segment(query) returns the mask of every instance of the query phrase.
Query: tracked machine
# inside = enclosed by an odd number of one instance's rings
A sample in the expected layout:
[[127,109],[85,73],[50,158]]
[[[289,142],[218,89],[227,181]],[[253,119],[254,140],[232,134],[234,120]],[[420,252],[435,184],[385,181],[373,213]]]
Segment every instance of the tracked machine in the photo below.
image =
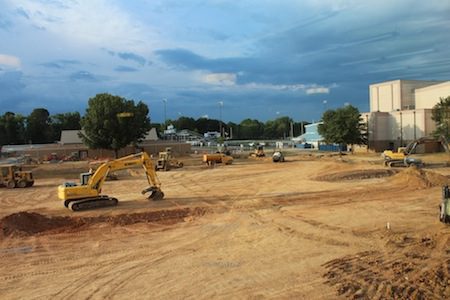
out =
[[160,188],[161,185],[157,177],[151,158],[144,152],[130,155],[118,159],[105,162],[98,167],[95,172],[84,173],[80,174],[80,185],[72,182],[67,182],[58,187],[58,198],[64,202],[64,206],[74,211],[78,211],[111,206],[115,206],[119,203],[116,198],[101,194],[103,185],[109,173],[114,171],[132,168],[138,166],[142,166],[145,172],[149,186],[147,189],[142,190],[142,194],[150,193],[148,200],[163,200],[164,194]]

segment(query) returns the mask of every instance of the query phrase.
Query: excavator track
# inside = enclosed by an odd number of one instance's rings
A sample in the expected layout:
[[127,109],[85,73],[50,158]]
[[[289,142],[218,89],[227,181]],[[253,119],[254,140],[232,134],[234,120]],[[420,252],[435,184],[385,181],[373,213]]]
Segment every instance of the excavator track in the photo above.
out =
[[81,211],[98,208],[115,206],[118,204],[118,200],[116,198],[105,196],[101,196],[97,197],[89,198],[74,200],[69,202],[68,204],[68,208],[73,211]]

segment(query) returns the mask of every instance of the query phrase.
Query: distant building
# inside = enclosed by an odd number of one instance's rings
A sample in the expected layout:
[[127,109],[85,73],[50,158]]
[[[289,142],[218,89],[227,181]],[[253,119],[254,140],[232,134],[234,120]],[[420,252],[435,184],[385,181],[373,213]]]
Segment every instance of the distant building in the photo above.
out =
[[208,132],[204,133],[204,138],[207,140],[216,139],[221,137],[220,132],[214,131],[212,132]]
[[323,138],[318,132],[318,126],[324,122],[319,122],[310,124],[304,126],[305,128],[305,133],[299,136],[292,139],[293,141],[298,143],[302,143],[304,148],[308,147],[308,145],[310,145],[315,148],[318,149],[319,144],[322,140],[323,142]]
[[386,149],[394,149],[400,146],[404,146],[410,142],[421,137],[430,136],[436,128],[435,122],[431,118],[432,112],[432,108],[438,103],[440,98],[444,98],[450,96],[450,81],[430,81],[408,80],[395,80],[369,85],[369,91],[370,97],[369,101],[370,107],[370,112],[362,113],[362,117],[368,126],[368,147],[373,150],[378,151],[382,151]]

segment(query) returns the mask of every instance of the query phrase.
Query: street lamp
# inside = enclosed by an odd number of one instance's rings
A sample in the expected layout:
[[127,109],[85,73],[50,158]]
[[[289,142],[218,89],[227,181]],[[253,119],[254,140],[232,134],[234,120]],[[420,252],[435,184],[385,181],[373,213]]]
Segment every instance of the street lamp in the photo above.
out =
[[165,127],[167,122],[166,113],[166,107],[167,99],[165,98],[163,99],[164,107],[164,125]]
[[220,116],[219,121],[220,137],[224,136],[222,134],[222,115],[223,101],[220,101],[218,102],[219,106],[219,110]]

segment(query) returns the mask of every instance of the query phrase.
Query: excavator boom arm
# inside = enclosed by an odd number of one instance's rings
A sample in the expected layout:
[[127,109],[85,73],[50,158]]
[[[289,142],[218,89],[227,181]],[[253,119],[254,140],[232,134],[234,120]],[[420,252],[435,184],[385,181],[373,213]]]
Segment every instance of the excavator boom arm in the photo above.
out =
[[153,164],[150,158],[146,152],[141,152],[141,153],[129,155],[118,159],[106,162],[100,166],[90,178],[87,184],[94,189],[98,190],[100,192],[103,184],[106,178],[109,173],[114,171],[132,168],[136,166],[142,166],[146,174],[148,182],[150,186],[155,187],[159,189],[161,185],[155,173]]

